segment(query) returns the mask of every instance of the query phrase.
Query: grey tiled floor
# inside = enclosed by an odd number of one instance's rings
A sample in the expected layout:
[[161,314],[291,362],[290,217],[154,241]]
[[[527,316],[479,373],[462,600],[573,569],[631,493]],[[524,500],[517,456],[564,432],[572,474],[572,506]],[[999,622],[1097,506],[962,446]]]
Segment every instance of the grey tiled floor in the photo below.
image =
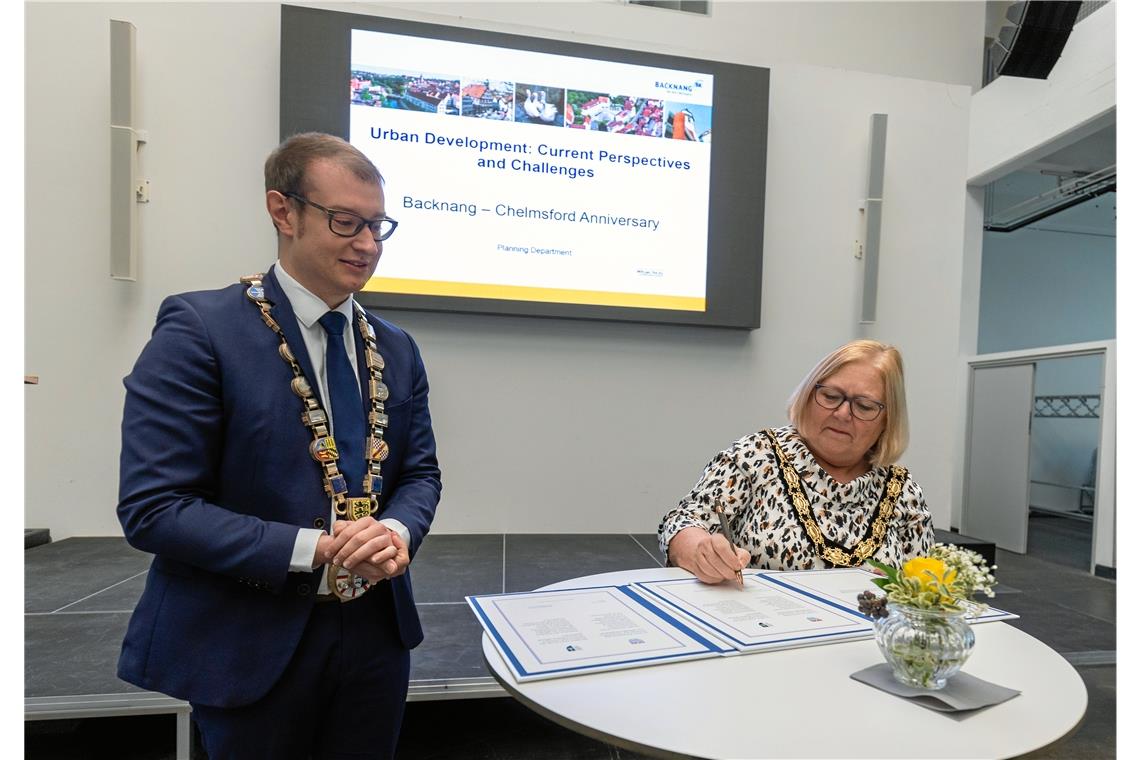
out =
[[456,535],[428,536],[415,559],[413,570],[417,604],[425,629],[425,642],[413,651],[411,683],[451,678],[489,676],[482,662],[481,627],[463,598],[467,595],[531,590],[558,581],[587,574],[657,566],[663,564],[654,536],[633,536],[625,534],[584,535]]
[[[590,573],[661,565],[655,535],[611,535],[545,536],[536,535],[430,536],[414,564],[414,582],[427,639],[413,654],[412,679],[484,677],[479,627],[462,598],[467,594],[531,589],[551,582]],[[139,593],[149,557],[133,550],[120,539],[70,539],[25,551],[25,693],[30,696],[66,693],[79,694],[134,689],[114,678],[114,666],[127,615]],[[1033,756],[1056,760],[1078,760],[1115,757],[1115,583],[1033,555],[1018,555],[998,550],[999,593],[995,604],[1023,616],[1012,622],[1072,659],[1089,690],[1089,709],[1082,727],[1065,741]],[[506,697],[409,702],[401,739],[399,760],[561,760],[565,758],[635,759],[643,757],[562,729]],[[44,760],[115,757],[125,760],[173,759],[173,716],[27,723],[25,758]]]
[[1085,682],[1089,701],[1083,724],[1066,740],[1033,756],[1050,760],[1097,760],[1116,757],[1116,583],[1089,575],[1092,537],[1090,523],[1055,517],[1032,515],[1029,521],[1027,555],[998,550],[996,575],[1008,590],[995,599],[995,604],[1023,616],[1011,623],[1046,643],[1069,658]]
[[1092,552],[1092,523],[1090,522],[1036,512],[1030,513],[1027,537],[1027,554],[1031,556],[1050,559],[1055,562],[1084,570],[1090,567]]

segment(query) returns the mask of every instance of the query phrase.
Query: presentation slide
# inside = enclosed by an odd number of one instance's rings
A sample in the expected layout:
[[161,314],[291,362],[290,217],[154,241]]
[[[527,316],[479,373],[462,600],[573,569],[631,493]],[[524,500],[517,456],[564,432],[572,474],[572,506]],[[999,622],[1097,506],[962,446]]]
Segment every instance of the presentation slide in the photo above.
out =
[[377,274],[365,289],[373,292],[704,312],[706,305],[713,85],[712,75],[356,29],[351,34],[349,137],[384,173],[387,213],[401,224],[386,243]]

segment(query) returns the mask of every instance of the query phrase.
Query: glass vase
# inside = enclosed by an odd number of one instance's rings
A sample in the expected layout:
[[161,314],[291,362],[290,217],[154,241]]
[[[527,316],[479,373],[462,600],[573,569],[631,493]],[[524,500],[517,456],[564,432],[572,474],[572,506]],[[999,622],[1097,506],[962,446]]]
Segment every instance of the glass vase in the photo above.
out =
[[875,619],[875,639],[896,680],[908,686],[935,690],[944,688],[949,678],[956,674],[971,654],[975,641],[975,635],[968,623],[965,611],[949,611],[938,609],[925,609],[892,603],[887,603],[888,617]]

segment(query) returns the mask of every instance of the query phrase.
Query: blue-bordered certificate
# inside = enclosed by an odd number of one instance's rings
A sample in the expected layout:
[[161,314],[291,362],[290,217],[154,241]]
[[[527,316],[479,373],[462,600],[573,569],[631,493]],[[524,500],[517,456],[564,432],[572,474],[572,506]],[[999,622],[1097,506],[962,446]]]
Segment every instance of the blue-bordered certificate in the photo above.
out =
[[720,655],[724,650],[723,645],[643,598],[628,586],[605,586],[591,588],[468,596],[467,601],[518,681],[523,681]]
[[[872,582],[876,575],[856,567],[814,571],[764,571],[743,573],[744,588],[731,583],[708,585],[690,576],[599,587],[468,596],[467,601],[518,682],[700,658],[807,646],[874,637],[873,622],[858,611],[856,597],[862,590],[880,591]],[[1013,618],[1014,614],[991,608],[970,623]]]
[[874,633],[869,619],[859,613],[790,587],[773,583],[762,573],[745,573],[743,590],[731,584],[709,585],[691,577],[634,584],[637,589],[682,619],[695,621],[737,650],[776,649],[804,646],[854,638],[866,638]]

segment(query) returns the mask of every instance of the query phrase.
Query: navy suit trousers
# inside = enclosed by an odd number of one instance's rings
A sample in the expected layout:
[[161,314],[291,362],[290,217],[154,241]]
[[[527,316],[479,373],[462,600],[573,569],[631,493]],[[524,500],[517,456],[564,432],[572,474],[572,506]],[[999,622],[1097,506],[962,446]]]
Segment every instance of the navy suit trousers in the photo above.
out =
[[[390,616],[391,601],[368,597],[392,595],[390,582],[378,583],[366,596],[348,603],[319,602],[314,605],[298,647],[279,681],[258,702],[237,708],[220,708],[192,703],[193,713],[210,760],[387,760],[394,756],[406,698],[410,657]],[[259,655],[253,650],[246,655],[255,658]]]

